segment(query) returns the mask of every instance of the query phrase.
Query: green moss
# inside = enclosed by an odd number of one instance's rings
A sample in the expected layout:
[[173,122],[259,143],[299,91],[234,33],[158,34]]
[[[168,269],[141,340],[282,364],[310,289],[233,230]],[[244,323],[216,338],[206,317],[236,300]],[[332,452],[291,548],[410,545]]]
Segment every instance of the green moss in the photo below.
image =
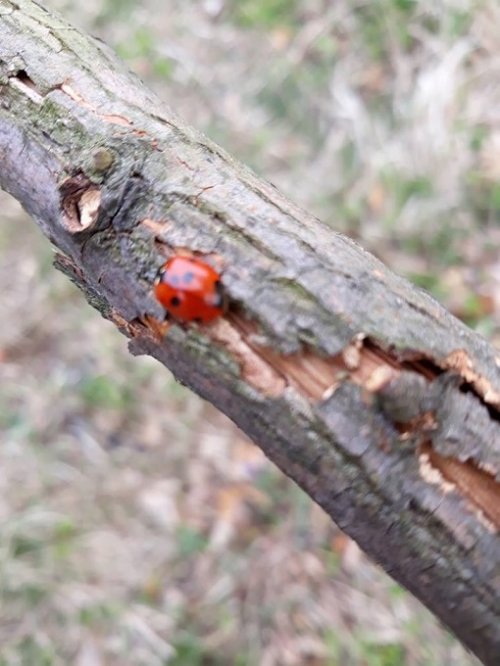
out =
[[175,66],[174,62],[170,59],[163,57],[158,51],[158,39],[154,32],[146,27],[140,26],[128,37],[126,41],[115,44],[115,48],[118,54],[128,63],[133,65],[137,60],[147,64],[150,69],[149,74],[165,80],[171,79]]
[[[322,50],[304,57],[300,67],[291,67],[286,59],[275,59],[269,63],[269,70],[266,75],[268,80],[268,85],[261,87],[256,98],[259,104],[263,106],[271,117],[277,128],[282,128],[284,123],[294,134],[301,135],[307,138],[308,150],[319,149],[324,138],[324,133],[318,121],[318,114],[315,105],[315,101],[328,86],[332,75],[333,57],[324,46]],[[332,45],[331,50],[335,51],[335,40],[331,37]]]
[[372,59],[376,61],[384,61],[390,59],[389,49],[392,42],[397,41],[404,52],[411,50],[414,42],[409,30],[412,25],[417,4],[416,0],[376,0],[359,7],[356,11],[356,15],[361,41]]
[[491,132],[490,128],[480,124],[472,127],[469,134],[469,143],[471,150],[477,153],[482,149],[485,140],[490,136]]
[[102,314],[105,318],[109,318],[111,307],[107,301],[89,284],[76,272],[72,264],[66,261],[65,260],[63,255],[57,255],[53,263],[54,267],[66,275],[72,283],[76,285],[80,291],[82,291],[87,301],[91,306]]
[[120,410],[125,408],[130,405],[133,396],[129,388],[125,386],[119,386],[113,379],[103,375],[96,375],[87,378],[80,384],[80,394],[87,406]]
[[56,561],[66,560],[72,552],[77,532],[75,524],[69,518],[59,521],[55,526],[55,533],[53,538],[54,554]]
[[232,0],[230,7],[230,15],[236,24],[246,28],[263,28],[269,30],[276,29],[282,27],[294,27],[300,25],[300,13],[301,3],[296,0]]
[[448,289],[443,284],[439,273],[414,273],[410,272],[405,276],[410,280],[430,293],[439,300],[445,300],[448,295]]
[[485,224],[496,224],[500,223],[500,183],[485,176],[482,171],[473,168],[467,175],[466,195],[474,217]]
[[68,152],[73,149],[80,151],[85,148],[89,140],[89,135],[87,129],[78,121],[74,115],[68,114],[68,110],[48,97],[45,97],[43,102],[37,109],[33,122],[34,126],[45,129],[51,138],[51,141],[62,146],[66,146]]
[[115,24],[122,20],[130,21],[130,12],[135,8],[136,4],[135,0],[103,0],[100,11],[94,22],[97,27],[111,22]]
[[173,644],[175,652],[175,656],[168,661],[170,666],[209,666],[214,662],[207,661],[204,648],[201,639],[197,636],[195,632],[184,631],[176,640]]
[[47,641],[42,632],[37,632],[40,634],[24,638],[17,647],[17,653],[21,660],[16,662],[23,666],[52,666],[59,662],[58,661],[51,645],[47,646]]
[[51,590],[48,588],[40,584],[28,584],[22,589],[24,599],[26,602],[29,608],[34,608],[49,598]]
[[82,625],[88,627],[95,627],[103,630],[104,626],[115,619],[118,615],[120,609],[115,604],[103,602],[95,602],[97,603],[89,604],[82,608],[79,613],[79,620]]
[[382,176],[382,180],[393,199],[395,208],[395,214],[399,213],[405,204],[412,198],[430,198],[434,192],[434,186],[429,176],[421,174],[406,176],[396,171],[386,171]]
[[382,645],[368,641],[361,636],[359,636],[358,649],[362,656],[362,662],[368,666],[400,666],[405,663],[405,649],[401,644],[397,643]]
[[176,539],[178,555],[181,558],[188,557],[192,555],[204,552],[208,544],[208,539],[206,535],[185,525],[181,525],[176,532]]
[[448,18],[446,26],[449,36],[454,39],[468,33],[474,16],[472,12],[456,10],[451,10],[447,18]]

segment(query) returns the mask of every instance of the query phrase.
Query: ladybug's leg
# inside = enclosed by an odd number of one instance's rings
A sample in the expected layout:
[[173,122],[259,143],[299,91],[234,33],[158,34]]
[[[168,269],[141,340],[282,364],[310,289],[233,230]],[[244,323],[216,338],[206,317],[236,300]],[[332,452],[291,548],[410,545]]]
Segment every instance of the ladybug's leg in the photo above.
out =
[[223,286],[220,280],[217,280],[214,284],[214,289],[215,293],[214,293],[210,304],[214,307],[221,309],[225,308],[226,301],[223,289]]
[[163,320],[159,320],[149,315],[145,315],[143,321],[153,334],[157,337],[161,342],[169,329],[171,325],[168,321]]

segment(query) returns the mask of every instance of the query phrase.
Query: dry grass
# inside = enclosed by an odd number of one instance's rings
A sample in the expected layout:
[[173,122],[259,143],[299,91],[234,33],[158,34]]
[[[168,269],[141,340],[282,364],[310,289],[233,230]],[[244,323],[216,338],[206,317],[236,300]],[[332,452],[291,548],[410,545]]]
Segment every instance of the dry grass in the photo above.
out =
[[[224,418],[180,386],[151,360],[128,357],[125,339],[92,311],[69,283],[51,268],[51,248],[10,198],[1,195],[0,408],[0,582],[0,665],[52,665],[319,666],[464,666],[476,663],[418,604],[375,567]],[[494,341],[499,314],[500,115],[500,12],[497,0],[382,0],[356,4],[341,0],[193,0],[77,2],[53,0],[46,3],[110,43],[178,112],[332,226],[360,239],[365,247],[436,294],[452,310]]]

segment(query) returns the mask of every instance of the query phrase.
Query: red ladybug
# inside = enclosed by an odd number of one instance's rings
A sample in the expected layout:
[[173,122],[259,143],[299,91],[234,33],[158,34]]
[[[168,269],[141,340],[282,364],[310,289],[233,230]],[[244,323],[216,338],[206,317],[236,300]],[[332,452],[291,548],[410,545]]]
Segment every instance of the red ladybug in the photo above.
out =
[[225,311],[226,304],[219,273],[203,261],[194,257],[174,256],[163,266],[155,283],[154,292],[157,299],[167,311],[167,315],[184,322],[207,323],[223,315]]

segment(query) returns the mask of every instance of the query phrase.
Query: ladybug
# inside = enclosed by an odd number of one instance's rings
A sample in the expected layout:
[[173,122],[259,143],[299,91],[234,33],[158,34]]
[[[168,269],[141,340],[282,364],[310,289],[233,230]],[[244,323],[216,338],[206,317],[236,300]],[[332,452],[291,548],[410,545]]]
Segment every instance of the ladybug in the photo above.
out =
[[226,308],[226,301],[219,273],[209,265],[200,259],[194,257],[174,256],[163,266],[155,283],[154,292],[157,299],[167,311],[167,319],[170,315],[175,319],[184,322],[207,323],[223,315]]

